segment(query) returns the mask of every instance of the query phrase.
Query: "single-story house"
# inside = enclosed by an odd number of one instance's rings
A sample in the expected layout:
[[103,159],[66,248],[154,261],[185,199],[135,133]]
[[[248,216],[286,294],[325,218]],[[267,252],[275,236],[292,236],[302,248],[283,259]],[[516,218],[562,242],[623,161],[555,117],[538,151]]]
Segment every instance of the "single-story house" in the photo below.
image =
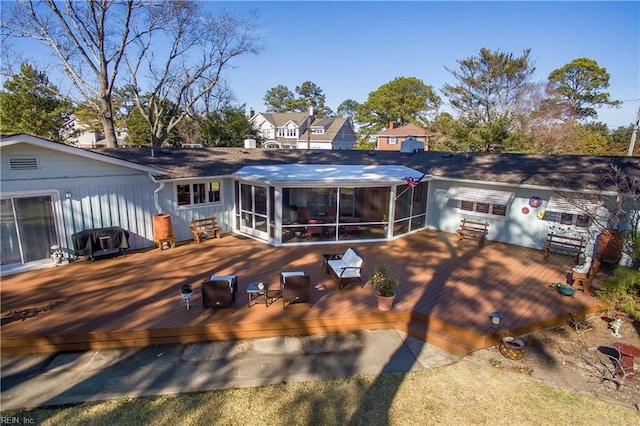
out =
[[85,150],[26,135],[14,135],[0,138],[1,158],[2,274],[51,264],[51,246],[58,246],[67,260],[75,257],[72,235],[87,230],[118,226],[128,231],[130,248],[154,247],[154,217],[169,215],[173,234],[179,242],[192,239],[190,220],[215,216],[223,234],[231,232],[276,245],[346,243],[390,240],[427,229],[455,232],[463,218],[490,223],[487,239],[534,248],[542,248],[550,231],[587,238],[587,252],[593,249],[599,225],[585,214],[579,203],[569,203],[567,194],[605,215],[597,200],[616,198],[616,189],[600,178],[611,162],[635,176],[640,176],[640,159],[633,157],[556,156],[514,154],[419,152],[412,153],[346,150],[276,150],[233,148],[112,148]]

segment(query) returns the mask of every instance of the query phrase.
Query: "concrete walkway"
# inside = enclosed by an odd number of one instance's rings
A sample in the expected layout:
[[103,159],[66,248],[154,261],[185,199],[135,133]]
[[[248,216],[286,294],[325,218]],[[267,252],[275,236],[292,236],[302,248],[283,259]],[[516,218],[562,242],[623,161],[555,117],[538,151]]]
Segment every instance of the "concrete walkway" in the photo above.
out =
[[460,358],[396,330],[381,330],[304,336],[291,336],[224,342],[212,342],[184,345],[172,345],[54,354],[1,357],[1,377],[0,408],[4,410],[104,400],[123,397],[134,397],[173,394],[229,388],[260,386],[282,382],[300,382],[365,374],[418,371],[456,362]]

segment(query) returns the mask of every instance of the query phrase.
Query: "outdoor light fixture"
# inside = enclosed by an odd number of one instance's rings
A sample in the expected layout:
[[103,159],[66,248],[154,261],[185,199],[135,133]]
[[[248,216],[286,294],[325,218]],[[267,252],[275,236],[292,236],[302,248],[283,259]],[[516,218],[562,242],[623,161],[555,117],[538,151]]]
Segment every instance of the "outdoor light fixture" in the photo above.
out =
[[70,198],[72,197],[72,193],[70,192],[66,192],[65,195],[66,198]]
[[491,326],[494,328],[498,328],[500,324],[501,320],[504,316],[505,315],[500,312],[495,311],[497,312],[493,312],[490,314],[491,322]]

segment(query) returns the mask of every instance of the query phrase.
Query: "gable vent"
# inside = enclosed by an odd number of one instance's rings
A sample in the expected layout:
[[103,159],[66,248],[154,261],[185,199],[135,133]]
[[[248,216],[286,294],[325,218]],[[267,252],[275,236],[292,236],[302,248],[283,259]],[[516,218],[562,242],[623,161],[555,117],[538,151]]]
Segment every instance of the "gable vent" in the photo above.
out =
[[9,164],[10,170],[15,171],[29,171],[38,170],[39,168],[38,157],[10,157],[9,160]]

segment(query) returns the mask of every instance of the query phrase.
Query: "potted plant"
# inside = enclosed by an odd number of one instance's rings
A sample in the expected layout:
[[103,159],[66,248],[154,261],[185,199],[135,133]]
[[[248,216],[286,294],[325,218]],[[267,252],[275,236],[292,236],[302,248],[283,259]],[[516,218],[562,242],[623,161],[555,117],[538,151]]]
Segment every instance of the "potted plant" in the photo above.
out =
[[375,289],[378,300],[378,307],[380,310],[387,311],[391,310],[395,296],[395,290],[399,283],[398,278],[392,278],[386,265],[382,264],[375,268],[370,280],[371,286]]

